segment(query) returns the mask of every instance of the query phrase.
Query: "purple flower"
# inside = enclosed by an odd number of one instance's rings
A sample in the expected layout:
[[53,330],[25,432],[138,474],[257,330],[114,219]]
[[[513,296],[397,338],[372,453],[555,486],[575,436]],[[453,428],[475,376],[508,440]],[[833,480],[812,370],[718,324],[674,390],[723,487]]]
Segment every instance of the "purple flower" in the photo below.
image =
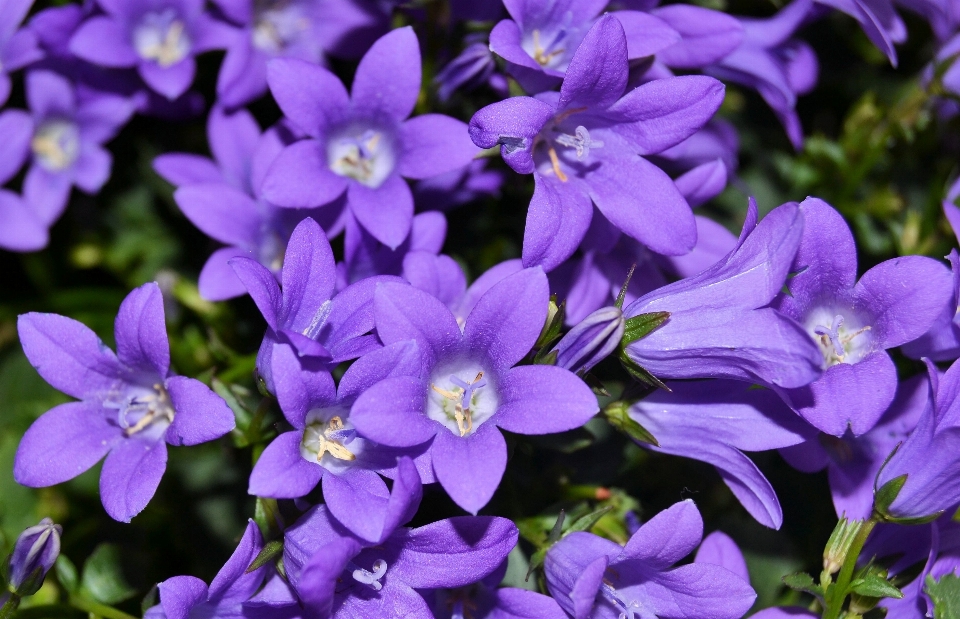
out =
[[424,210],[436,210],[445,211],[488,196],[499,198],[500,188],[504,181],[504,173],[497,169],[487,169],[487,159],[476,159],[466,167],[448,172],[417,182],[414,187],[414,199],[418,208]]
[[563,609],[575,619],[599,619],[619,616],[623,619],[636,619],[654,616],[664,619],[739,619],[751,606],[756,598],[754,591],[740,576],[723,567],[705,562],[697,562],[677,567],[671,567],[695,549],[701,540],[703,531],[702,519],[694,503],[688,500],[672,506],[641,526],[624,546],[585,532],[572,532],[547,551],[545,566],[548,589]]
[[194,445],[215,439],[232,430],[235,423],[233,414],[222,399],[197,380],[171,374],[161,291],[156,283],[148,283],[132,291],[121,304],[115,324],[116,356],[86,325],[56,314],[32,313],[21,315],[17,324],[25,356],[47,382],[59,390],[82,401],[59,405],[43,415],[27,430],[19,446],[14,463],[14,479],[29,487],[47,487],[70,479],[87,470],[106,455],[100,479],[100,496],[107,513],[116,520],[127,522],[144,508],[155,492],[166,465],[167,445]]
[[[820,4],[831,7],[847,14],[859,22],[864,32],[877,48],[886,55],[893,66],[897,67],[897,57],[894,45],[905,42],[907,38],[907,32],[906,25],[896,11],[892,0],[815,0]],[[920,1],[915,4],[920,5]]]
[[[658,52],[651,72],[660,73],[670,73],[665,67],[685,70],[698,69],[718,62],[740,46],[744,38],[744,28],[738,19],[723,12],[686,4],[673,4],[649,9],[650,13],[666,23],[680,35],[680,40]],[[663,70],[657,65],[664,65]]]
[[803,235],[791,271],[798,274],[787,282],[790,294],[780,294],[773,304],[779,311],[800,323],[819,348],[823,375],[815,381],[801,389],[783,388],[781,395],[804,419],[827,434],[842,437],[849,427],[854,435],[860,435],[872,428],[894,398],[897,382],[896,369],[886,350],[915,339],[927,331],[948,301],[952,286],[949,271],[936,261],[922,256],[906,256],[886,261],[868,270],[858,282],[855,241],[842,216],[828,204],[816,198],[807,198],[799,207],[804,217]]
[[[400,527],[413,513],[396,514],[379,544],[369,544],[355,537],[331,518],[326,507],[321,505],[311,509],[286,531],[284,537],[284,564],[289,580],[303,603],[306,618],[399,617],[432,617],[426,601],[415,591],[466,586],[484,577],[499,566],[516,543],[518,536],[517,526],[503,517],[455,517],[412,529]],[[409,493],[420,489],[416,488],[399,489],[396,494]],[[416,511],[417,501],[413,501],[412,510]]]
[[268,68],[269,86],[283,113],[309,137],[284,149],[268,172],[262,189],[265,199],[280,206],[304,208],[325,205],[345,197],[347,208],[367,233],[394,250],[409,236],[413,212],[413,196],[403,177],[420,180],[466,166],[476,153],[462,122],[443,115],[429,114],[406,120],[415,105],[420,88],[421,66],[417,37],[411,28],[400,28],[380,38],[360,61],[349,97],[340,79],[324,68],[293,59],[275,59]]
[[630,407],[629,415],[656,438],[658,446],[641,445],[654,451],[700,460],[714,465],[723,480],[747,511],[761,524],[776,529],[782,525],[783,514],[775,491],[764,475],[743,452],[771,450],[798,444],[810,436],[811,430],[770,390],[753,388],[748,383],[737,381],[701,381],[686,383],[670,383],[671,391],[659,390]]
[[[514,0],[504,3],[512,19],[499,22],[490,33],[490,50],[507,61],[507,72],[517,80],[527,92],[534,93],[550,89],[559,84],[570,66],[578,48],[607,2],[603,0],[560,0],[552,2],[533,0]],[[635,11],[619,11],[612,14],[618,19],[626,33],[627,55],[631,60],[650,56],[680,40],[679,34],[664,22],[651,14]]]
[[557,353],[556,365],[577,373],[586,372],[615,351],[619,345],[625,329],[625,321],[621,309],[612,305],[595,311],[565,334],[552,350]]
[[42,585],[45,575],[53,566],[60,552],[60,538],[63,528],[48,518],[43,518],[38,525],[27,528],[18,536],[13,551],[8,560],[7,573],[7,584],[10,591],[21,597],[34,594]]
[[111,68],[136,67],[141,77],[151,89],[171,100],[183,95],[192,83],[196,69],[195,56],[206,51],[225,48],[233,35],[230,27],[214,19],[205,11],[202,0],[97,0],[104,13],[87,18],[70,39],[70,51],[78,57],[91,63]]
[[207,235],[229,246],[215,251],[206,262],[199,276],[200,295],[209,300],[223,300],[245,294],[247,289],[227,263],[233,258],[243,256],[254,259],[278,276],[284,259],[283,253],[295,226],[306,217],[311,217],[335,229],[336,222],[326,216],[338,214],[336,209],[310,210],[277,208],[262,198],[261,187],[266,170],[285,146],[293,140],[283,126],[274,127],[262,134],[252,115],[244,109],[227,115],[221,108],[213,108],[208,119],[207,134],[214,160],[186,153],[172,153],[159,156],[154,160],[154,167],[161,176],[178,187],[173,197],[186,217]]
[[7,0],[0,8],[0,105],[6,104],[11,88],[10,73],[23,68],[28,65],[41,59],[44,55],[39,47],[36,35],[29,28],[20,29],[21,23],[33,4],[33,0]]
[[713,115],[723,98],[723,85],[709,77],[693,76],[657,80],[626,92],[628,75],[627,42],[618,18],[608,15],[597,21],[573,55],[559,94],[546,92],[536,98],[516,97],[487,106],[476,113],[470,121],[470,134],[476,144],[487,149],[499,144],[503,158],[517,173],[534,173],[535,191],[528,210],[523,247],[523,264],[551,270],[570,256],[588,231],[594,206],[618,229],[660,254],[675,255],[687,253],[696,243],[696,226],[689,206],[667,174],[643,157],[659,153],[689,137]]
[[803,228],[803,216],[796,203],[788,203],[774,209],[758,225],[756,204],[751,200],[743,230],[735,248],[717,263],[699,274],[660,288],[634,301],[623,311],[628,318],[641,314],[662,311],[671,314],[664,324],[647,336],[628,345],[625,350],[629,358],[659,378],[727,378],[755,382],[768,386],[799,387],[817,378],[821,372],[822,357],[816,344],[794,320],[768,306],[785,282],[800,241]]
[[434,256],[440,252],[446,238],[447,224],[445,216],[437,212],[425,212],[413,216],[410,233],[398,247],[392,249],[379,241],[359,224],[354,217],[348,214],[345,218],[344,251],[344,260],[337,265],[337,287],[341,289],[349,285],[377,275],[402,275],[405,258],[411,253]]
[[96,194],[109,177],[113,157],[101,144],[111,139],[132,115],[134,108],[129,100],[118,96],[97,93],[82,97],[68,80],[50,71],[32,71],[26,77],[27,99],[32,113],[19,110],[7,110],[0,115],[0,182],[6,182],[16,174],[28,159],[30,165],[23,183],[23,200],[38,221],[48,228],[58,218],[67,204],[71,187],[75,185],[88,194]]
[[942,377],[938,377],[936,369],[928,361],[932,400],[921,415],[916,427],[909,437],[883,466],[876,478],[875,487],[878,491],[888,484],[900,487],[890,505],[875,505],[884,515],[899,519],[926,519],[955,507],[960,500],[960,401],[956,398],[960,390],[960,363],[954,362]]
[[351,419],[360,435],[384,445],[407,447],[428,443],[436,478],[455,502],[472,514],[487,504],[499,484],[506,466],[506,444],[499,428],[521,434],[545,434],[578,428],[598,411],[597,400],[589,388],[573,374],[559,367],[538,365],[513,367],[529,353],[545,322],[549,296],[546,277],[538,267],[517,272],[494,285],[479,299],[461,329],[454,315],[439,300],[410,286],[390,283],[380,284],[375,295],[376,333],[385,345],[414,339],[421,361],[419,374],[382,380],[362,394],[351,409]]
[[506,573],[507,565],[506,560],[501,566],[479,581],[459,588],[431,591],[427,591],[424,596],[428,601],[435,619],[463,619],[467,617],[474,619],[524,619],[536,617],[538,619],[567,619],[567,615],[552,598],[533,591],[508,587],[498,588]]
[[483,34],[475,33],[465,37],[463,51],[440,70],[433,80],[438,87],[438,98],[445,103],[457,89],[472,90],[485,84],[494,90],[499,96],[507,96],[508,86],[506,78],[498,70],[488,44]]
[[237,548],[208,587],[202,580],[192,576],[177,576],[158,583],[160,604],[148,610],[145,616],[151,619],[183,619],[204,617],[219,618],[248,616],[249,607],[245,604],[260,587],[268,568],[263,566],[248,573],[248,569],[263,547],[263,540],[257,525],[251,520],[248,524]]
[[838,516],[845,515],[852,519],[866,519],[872,515],[873,505],[874,481],[884,461],[916,426],[920,416],[929,405],[930,389],[926,377],[921,375],[900,383],[895,399],[874,427],[860,436],[853,436],[849,432],[842,437],[820,434],[801,444],[781,450],[781,455],[796,469],[811,473],[826,468],[835,510]]

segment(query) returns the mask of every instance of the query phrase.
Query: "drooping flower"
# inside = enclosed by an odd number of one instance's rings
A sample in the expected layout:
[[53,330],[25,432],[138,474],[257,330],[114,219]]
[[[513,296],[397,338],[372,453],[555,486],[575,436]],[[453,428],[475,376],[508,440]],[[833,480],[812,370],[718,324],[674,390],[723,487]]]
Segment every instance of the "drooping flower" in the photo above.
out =
[[127,522],[144,508],[155,492],[166,466],[167,445],[193,445],[213,440],[229,432],[235,426],[234,415],[224,401],[198,380],[171,374],[162,297],[158,284],[148,283],[132,291],[120,306],[115,327],[117,354],[106,347],[93,331],[77,321],[55,314],[32,313],[21,315],[17,324],[25,356],[49,384],[80,401],[59,405],[43,415],[27,430],[19,446],[14,463],[14,479],[25,486],[36,487],[52,486],[77,476],[106,456],[100,479],[100,496],[107,513],[116,520]]
[[871,429],[893,400],[897,383],[896,369],[886,350],[915,339],[927,331],[948,301],[952,288],[950,272],[935,260],[920,256],[905,256],[883,262],[869,270],[857,281],[856,249],[852,233],[840,214],[828,204],[816,198],[808,198],[799,206],[804,218],[803,235],[790,271],[798,273],[787,282],[790,294],[780,294],[772,305],[779,311],[800,323],[819,348],[823,373],[816,381],[798,389],[784,387],[780,395],[807,421],[825,433],[840,437],[850,428],[855,437]]
[[477,153],[462,122],[444,115],[429,114],[407,119],[415,105],[420,88],[421,66],[418,41],[411,28],[400,28],[379,39],[360,61],[349,96],[340,79],[324,68],[294,59],[275,59],[268,66],[268,80],[272,94],[288,119],[309,137],[284,149],[268,172],[263,187],[264,198],[279,206],[303,208],[325,205],[344,197],[350,213],[367,232],[393,250],[409,235],[413,213],[413,196],[404,178],[423,179],[466,166]]
[[379,285],[375,297],[376,333],[385,345],[414,339],[422,363],[419,374],[382,380],[360,396],[351,410],[351,419],[360,435],[387,446],[408,447],[427,443],[436,478],[456,503],[473,514],[487,504],[500,483],[506,464],[506,444],[499,428],[522,434],[547,434],[579,427],[598,411],[597,401],[590,389],[571,372],[554,366],[537,365],[513,367],[530,352],[545,322],[548,306],[547,280],[541,269],[533,267],[511,275],[490,288],[475,305],[461,328],[452,312],[434,297],[407,285],[387,283]]
[[686,500],[665,510],[640,527],[624,546],[586,532],[572,532],[547,551],[545,568],[548,590],[569,615],[578,619],[599,619],[619,616],[623,619],[640,619],[654,616],[664,619],[688,619],[708,617],[712,619],[740,619],[757,597],[747,581],[724,567],[701,561],[677,567],[672,566],[694,550],[703,536],[703,522],[693,501]]
[[53,566],[60,552],[60,538],[62,534],[62,527],[58,524],[54,524],[50,518],[43,518],[39,524],[25,529],[18,537],[8,561],[6,574],[7,585],[10,591],[21,597],[34,594],[40,588],[46,574]]
[[666,322],[650,334],[625,346],[628,357],[658,378],[727,378],[758,383],[769,386],[798,387],[815,380],[821,373],[822,356],[816,344],[796,321],[768,306],[786,281],[803,229],[803,214],[794,202],[775,207],[758,225],[756,204],[751,200],[745,224],[736,247],[714,265],[700,273],[653,291],[630,304],[623,313],[629,318],[640,314],[663,311],[670,313]]
[[655,80],[627,92],[628,65],[626,37],[618,19],[607,14],[592,27],[571,60],[559,93],[546,93],[533,97],[515,97],[487,106],[476,113],[470,121],[470,134],[476,144],[487,149],[499,144],[504,161],[519,174],[534,173],[535,191],[528,210],[522,257],[526,266],[540,265],[549,271],[571,256],[589,229],[594,204],[613,226],[660,254],[682,255],[694,247],[697,229],[689,206],[667,174],[644,158],[661,152],[689,137],[713,115],[723,98],[723,85],[709,77],[693,76]]
[[97,0],[105,14],[96,14],[85,20],[70,40],[70,51],[78,57],[91,63],[111,68],[124,68],[135,67],[143,80],[150,88],[168,99],[175,99],[187,91],[193,81],[196,68],[195,56],[206,51],[225,48],[233,36],[232,28],[214,18],[204,10],[204,3],[199,0]]

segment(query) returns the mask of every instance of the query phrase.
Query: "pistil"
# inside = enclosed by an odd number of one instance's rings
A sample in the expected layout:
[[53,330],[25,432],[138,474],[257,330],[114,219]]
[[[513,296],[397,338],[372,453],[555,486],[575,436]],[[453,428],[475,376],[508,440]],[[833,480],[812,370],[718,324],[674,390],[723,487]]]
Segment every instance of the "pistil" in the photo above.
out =
[[[326,428],[319,433],[314,425],[308,425],[305,434],[305,443],[317,443],[316,461],[320,463],[325,453],[328,453],[335,458],[346,461],[353,461],[357,457],[343,445],[349,442],[355,437],[355,430],[345,428],[341,417],[335,416],[328,421]],[[307,432],[316,436],[306,436]]]
[[645,612],[642,606],[635,599],[629,602],[625,602],[609,580],[604,579],[599,591],[603,598],[612,604],[616,609],[620,611],[619,619],[639,619],[655,619],[655,616],[650,613]]
[[870,326],[863,327],[854,332],[841,334],[844,319],[842,315],[836,315],[830,327],[819,325],[814,328],[814,333],[819,336],[820,342],[824,350],[825,360],[829,367],[838,363],[844,363],[848,353],[847,346],[858,336],[870,330]]
[[483,377],[483,371],[479,371],[471,383],[467,383],[456,376],[452,375],[448,379],[457,387],[452,391],[442,389],[431,383],[431,389],[448,400],[455,402],[454,417],[461,437],[465,436],[472,430],[473,424],[471,409],[472,398],[476,390],[487,385],[486,381]]
[[380,591],[383,585],[379,581],[386,573],[388,566],[386,562],[382,559],[377,559],[372,566],[372,571],[366,570],[357,566],[351,562],[348,567],[355,567],[352,575],[355,580],[370,587],[376,591]]

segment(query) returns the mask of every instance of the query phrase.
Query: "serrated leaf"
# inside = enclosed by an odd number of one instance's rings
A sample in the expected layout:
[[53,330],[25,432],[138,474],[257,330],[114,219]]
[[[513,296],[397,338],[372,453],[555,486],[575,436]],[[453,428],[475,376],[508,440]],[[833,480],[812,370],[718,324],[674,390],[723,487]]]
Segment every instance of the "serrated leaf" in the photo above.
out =
[[120,561],[120,552],[117,546],[110,544],[100,544],[85,562],[80,580],[80,592],[86,596],[104,604],[113,605],[128,599],[137,593],[126,581],[122,573]]
[[635,420],[628,415],[629,408],[626,402],[619,401],[611,404],[603,409],[604,416],[613,427],[625,434],[632,439],[638,442],[655,446],[659,446],[657,439],[647,430]]
[[822,587],[814,582],[813,578],[808,574],[804,572],[797,572],[792,574],[787,575],[782,578],[782,582],[791,589],[798,591],[809,593],[821,600],[824,598],[824,592]]
[[862,596],[874,598],[888,598],[903,599],[903,593],[886,579],[877,574],[870,573],[863,577],[853,581],[850,586],[850,591]]
[[573,523],[565,533],[568,534],[572,532],[585,531],[589,531],[602,517],[614,510],[614,506],[607,506],[579,518]]
[[670,313],[662,311],[642,314],[632,317],[625,320],[624,334],[621,340],[621,344],[624,348],[629,344],[645,337],[660,327],[669,319]]
[[250,573],[272,561],[276,557],[283,552],[283,541],[279,540],[269,541],[246,570],[246,573]]
[[939,581],[935,581],[932,576],[927,576],[926,580],[925,589],[934,604],[934,619],[960,619],[960,577],[953,574],[946,574]]

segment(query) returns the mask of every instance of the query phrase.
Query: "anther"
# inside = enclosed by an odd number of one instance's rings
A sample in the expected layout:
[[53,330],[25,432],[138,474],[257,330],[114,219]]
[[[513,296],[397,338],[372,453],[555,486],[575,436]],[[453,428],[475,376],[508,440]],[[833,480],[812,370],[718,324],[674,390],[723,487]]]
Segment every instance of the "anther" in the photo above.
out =
[[540,34],[539,30],[534,30],[532,34],[534,50],[533,57],[541,66],[546,66],[552,59],[565,51],[561,48],[548,53],[545,53],[546,50],[541,46],[540,39]]
[[382,559],[377,559],[372,566],[373,572],[358,567],[353,571],[352,576],[356,581],[369,586],[376,591],[382,590],[382,585],[379,581],[385,574],[388,567],[386,562]]
[[325,453],[329,453],[335,458],[347,461],[353,461],[357,457],[343,445],[353,439],[355,434],[354,430],[345,429],[342,420],[339,416],[334,416],[329,421],[327,427],[322,434],[318,436],[319,447],[317,453],[317,462],[319,463]]
[[834,348],[835,354],[842,361],[845,351],[839,333],[839,329],[843,326],[844,319],[842,315],[836,315],[830,327],[818,326],[814,329],[815,333],[820,336],[825,346],[832,344]]

